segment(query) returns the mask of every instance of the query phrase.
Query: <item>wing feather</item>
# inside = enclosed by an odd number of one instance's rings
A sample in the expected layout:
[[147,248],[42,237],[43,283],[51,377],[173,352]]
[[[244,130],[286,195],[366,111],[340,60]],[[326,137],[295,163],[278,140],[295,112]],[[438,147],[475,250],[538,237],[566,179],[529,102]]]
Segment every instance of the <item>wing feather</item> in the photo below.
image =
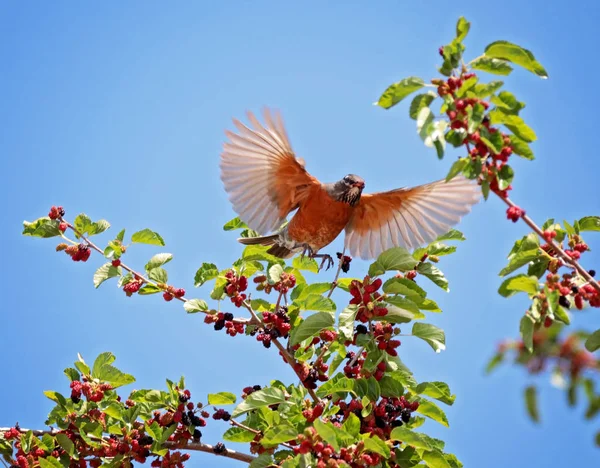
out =
[[294,155],[283,121],[279,113],[272,114],[270,110],[264,109],[264,125],[249,111],[248,118],[252,128],[234,118],[233,123],[239,133],[226,130],[226,135],[230,141],[224,143],[220,161],[221,177],[234,209],[250,228],[262,234],[275,230],[282,224],[288,214],[302,204],[307,196],[311,187],[320,185],[319,181],[305,170],[303,161]]
[[380,193],[363,195],[346,228],[346,247],[352,255],[367,259],[376,257],[383,251],[393,246],[402,246],[409,250],[430,242],[447,231],[459,222],[462,216],[466,215],[480,198],[480,190],[477,184],[461,176],[457,176],[449,182],[442,180],[417,187],[398,189]]

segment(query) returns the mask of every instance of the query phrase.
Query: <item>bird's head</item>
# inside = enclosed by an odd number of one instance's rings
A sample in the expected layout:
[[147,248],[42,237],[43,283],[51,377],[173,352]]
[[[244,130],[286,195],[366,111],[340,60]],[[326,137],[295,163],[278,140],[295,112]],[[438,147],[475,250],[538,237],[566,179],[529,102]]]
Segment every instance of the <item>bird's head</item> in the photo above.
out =
[[359,201],[365,185],[364,179],[354,174],[349,174],[334,184],[332,192],[333,196],[339,201],[350,204],[352,206],[356,205]]

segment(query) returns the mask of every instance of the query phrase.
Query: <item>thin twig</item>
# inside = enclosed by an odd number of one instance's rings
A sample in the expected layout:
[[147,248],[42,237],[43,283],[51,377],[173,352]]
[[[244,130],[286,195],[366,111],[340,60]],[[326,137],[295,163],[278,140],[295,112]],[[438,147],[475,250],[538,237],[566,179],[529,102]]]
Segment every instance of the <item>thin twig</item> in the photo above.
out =
[[[555,242],[551,239],[549,240],[545,238],[542,230],[530,217],[524,214],[521,217],[526,224],[542,239],[547,242],[550,247],[559,255],[564,262],[570,265],[577,270],[580,275],[600,293],[600,285],[577,261],[566,254],[564,250]],[[495,191],[496,195],[510,207],[518,207],[508,197],[504,197]]]
[[[226,448],[224,452],[219,454],[215,453],[215,448],[211,445],[198,442],[190,442],[183,446],[180,446],[178,442],[167,442],[162,443],[165,448],[196,451],[209,453],[226,457],[249,463],[250,463],[257,458],[253,456],[232,450]],[[43,436],[44,434],[55,435],[62,431],[56,429],[40,430],[34,430],[31,430],[32,434],[37,437]],[[30,429],[19,428],[20,433],[27,433]],[[0,432],[4,432],[9,430],[12,428],[4,428],[0,427]],[[103,439],[107,440],[108,438]]]
[[[90,247],[100,253],[104,258],[104,251],[102,250],[88,238],[86,237],[80,232],[70,223],[66,221],[62,218],[59,219],[66,223],[69,228],[73,230],[74,233]],[[161,289],[157,283],[144,276],[125,264],[121,262],[119,266],[125,270],[131,273],[134,277],[138,279],[143,283],[149,284]],[[234,318],[231,322],[238,323],[248,323],[248,319],[238,318]],[[190,300],[184,297],[173,296],[173,298],[180,301],[184,303]],[[200,311],[208,315],[209,311]],[[66,240],[70,240],[65,237],[63,236]]]

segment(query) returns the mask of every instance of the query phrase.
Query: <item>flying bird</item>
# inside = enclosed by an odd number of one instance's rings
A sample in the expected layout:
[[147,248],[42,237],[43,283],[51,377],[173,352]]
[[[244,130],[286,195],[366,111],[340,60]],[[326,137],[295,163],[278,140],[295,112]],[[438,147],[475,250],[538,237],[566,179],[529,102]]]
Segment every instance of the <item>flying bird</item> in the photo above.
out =
[[[270,246],[267,252],[279,258],[288,258],[298,253],[322,259],[320,269],[326,261],[328,269],[333,263],[331,256],[318,252],[333,241],[345,229],[345,248],[353,256],[371,260],[389,248],[400,246],[409,250],[430,242],[456,225],[480,198],[480,190],[477,184],[459,175],[447,182],[442,180],[410,188],[400,188],[384,192],[363,195],[365,180],[351,173],[334,183],[322,183],[306,171],[304,160],[294,154],[280,114],[264,109],[264,125],[251,112],[247,113],[251,128],[236,119],[232,120],[239,133],[225,131],[229,141],[224,144],[220,162],[221,177],[234,209],[243,221],[261,236],[237,239],[241,244]],[[297,210],[287,225],[281,227],[289,214]]]

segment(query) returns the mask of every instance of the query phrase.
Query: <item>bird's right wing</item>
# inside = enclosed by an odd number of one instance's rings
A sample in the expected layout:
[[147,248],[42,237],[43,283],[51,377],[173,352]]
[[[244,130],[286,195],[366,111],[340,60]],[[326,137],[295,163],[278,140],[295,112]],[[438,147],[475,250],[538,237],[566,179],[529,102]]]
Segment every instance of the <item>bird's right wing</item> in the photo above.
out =
[[250,111],[248,116],[253,128],[247,126],[236,119],[232,120],[240,133],[225,131],[231,142],[225,142],[220,163],[221,177],[234,209],[243,221],[252,229],[263,235],[279,227],[289,213],[301,205],[308,195],[311,188],[320,186],[320,182],[305,170],[303,160],[296,158],[292,150],[281,116],[277,112],[273,117],[267,108],[264,112],[265,127]]
[[373,194],[363,194],[346,228],[345,246],[352,255],[366,259],[376,258],[381,252],[395,246],[403,247],[409,250],[430,242],[439,236],[449,231],[480,199],[481,191],[476,183],[461,176],[458,176],[447,182],[443,180],[411,188],[404,188]]

